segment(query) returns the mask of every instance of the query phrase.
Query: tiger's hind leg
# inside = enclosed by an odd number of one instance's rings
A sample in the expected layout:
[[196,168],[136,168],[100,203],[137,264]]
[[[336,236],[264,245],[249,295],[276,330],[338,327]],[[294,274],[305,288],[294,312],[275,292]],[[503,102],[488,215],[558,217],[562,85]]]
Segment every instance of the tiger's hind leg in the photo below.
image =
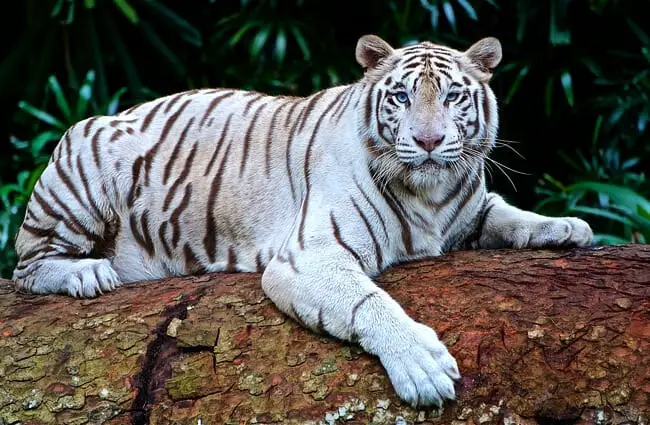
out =
[[[115,168],[110,169],[97,160],[98,156],[103,162],[114,161],[107,149],[93,150],[92,134],[82,122],[68,131],[55,151],[52,159],[37,183],[27,206],[25,218],[16,239],[16,249],[19,259],[13,277],[18,290],[33,293],[62,293],[77,297],[92,297],[112,290],[121,284],[118,274],[111,265],[111,246],[120,227],[119,217],[116,213],[115,206],[120,186],[124,187],[120,174]],[[109,117],[101,117],[93,123],[96,128],[103,128],[106,133],[117,130],[100,121]],[[108,143],[97,143],[97,146],[106,146]]]

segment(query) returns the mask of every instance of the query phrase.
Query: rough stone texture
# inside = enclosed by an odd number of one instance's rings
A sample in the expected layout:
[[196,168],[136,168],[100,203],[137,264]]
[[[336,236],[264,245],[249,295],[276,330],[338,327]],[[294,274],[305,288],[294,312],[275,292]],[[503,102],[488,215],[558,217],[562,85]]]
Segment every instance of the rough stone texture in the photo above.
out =
[[90,423],[123,424],[342,424],[568,424],[647,424],[650,417],[650,246],[629,246],[559,251],[486,251],[457,253],[392,269],[378,280],[401,303],[412,317],[434,327],[457,359],[463,378],[458,387],[459,400],[440,409],[413,410],[398,401],[379,362],[356,347],[308,332],[280,314],[260,290],[258,275],[247,274],[201,276],[130,285],[95,300],[77,300],[62,296],[17,295],[8,281],[0,282],[0,424]]

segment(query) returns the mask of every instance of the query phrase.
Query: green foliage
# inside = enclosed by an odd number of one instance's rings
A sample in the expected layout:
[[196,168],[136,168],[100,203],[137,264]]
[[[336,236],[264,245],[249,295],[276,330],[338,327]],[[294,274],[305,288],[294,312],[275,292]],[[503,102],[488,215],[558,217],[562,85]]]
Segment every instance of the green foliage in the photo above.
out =
[[[638,53],[621,50],[611,51],[611,60],[617,62],[620,68],[608,76],[593,62],[589,68],[595,78],[594,84],[599,87],[598,94],[591,102],[596,113],[592,136],[591,157],[587,158],[579,149],[574,158],[560,151],[561,159],[576,172],[570,185],[564,185],[547,174],[536,190],[542,197],[536,208],[541,212],[553,214],[569,214],[581,216],[588,220],[597,231],[596,242],[604,244],[629,243],[648,243],[650,239],[650,202],[648,198],[650,187],[644,173],[638,170],[638,165],[648,161],[647,125],[650,112],[650,40],[647,35],[630,17],[625,17],[626,24],[641,44]],[[638,153],[634,157],[631,152]]]
[[503,44],[504,60],[497,70],[492,85],[500,101],[501,137],[519,142],[514,147],[530,160],[522,164],[516,154],[503,148],[494,153],[497,160],[543,178],[536,181],[522,175],[512,176],[519,191],[510,194],[506,178],[495,174],[492,186],[522,207],[553,215],[574,214],[586,218],[597,231],[599,243],[648,242],[648,208],[650,185],[642,172],[649,164],[648,122],[650,115],[650,47],[645,9],[650,1],[590,0],[585,2],[516,0],[393,0],[339,1],[271,0],[228,2],[197,0],[187,2],[167,0],[28,0],[16,3],[15,19],[22,19],[23,31],[5,30],[4,38],[18,41],[0,45],[0,92],[13,114],[0,114],[7,154],[0,157],[0,274],[8,277],[14,261],[13,238],[23,216],[25,203],[57,140],[69,125],[92,114],[109,113],[155,96],[200,87],[235,87],[273,93],[304,95],[328,86],[347,83],[359,77],[362,71],[354,59],[354,45],[361,34],[376,33],[397,46],[425,39],[463,49],[484,36],[497,36]]
[[[39,177],[48,164],[51,149],[71,125],[92,115],[114,115],[118,110],[120,100],[126,89],[122,88],[113,94],[105,104],[101,104],[96,100],[94,88],[97,74],[92,70],[87,72],[85,79],[76,89],[73,97],[69,99],[64,92],[57,78],[53,76],[49,78],[45,94],[47,100],[43,108],[38,108],[26,102],[21,101],[18,106],[23,113],[31,117],[35,136],[28,140],[22,140],[11,136],[11,142],[16,150],[16,155],[27,159],[28,169],[22,169],[17,172],[17,178],[13,183],[0,184],[0,250],[3,254],[0,258],[0,276],[10,276],[16,260],[13,244],[15,236],[23,220],[26,204]],[[53,112],[47,112],[51,105]]]

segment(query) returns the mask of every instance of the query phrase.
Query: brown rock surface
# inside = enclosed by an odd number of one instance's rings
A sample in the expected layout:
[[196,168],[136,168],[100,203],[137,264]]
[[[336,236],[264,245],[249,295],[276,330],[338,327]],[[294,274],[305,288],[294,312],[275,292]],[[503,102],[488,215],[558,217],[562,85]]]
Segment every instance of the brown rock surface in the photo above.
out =
[[564,251],[485,251],[463,252],[397,267],[383,274],[378,282],[401,303],[412,317],[434,327],[457,359],[463,378],[458,387],[458,400],[439,409],[413,410],[398,401],[379,362],[356,347],[308,332],[283,316],[263,295],[257,274],[216,274],[129,285],[95,300],[77,300],[62,296],[39,296],[16,294],[8,280],[0,283],[0,423],[215,424],[281,423],[286,424],[434,424],[526,424],[577,423],[648,424],[650,417],[650,246],[632,245]]

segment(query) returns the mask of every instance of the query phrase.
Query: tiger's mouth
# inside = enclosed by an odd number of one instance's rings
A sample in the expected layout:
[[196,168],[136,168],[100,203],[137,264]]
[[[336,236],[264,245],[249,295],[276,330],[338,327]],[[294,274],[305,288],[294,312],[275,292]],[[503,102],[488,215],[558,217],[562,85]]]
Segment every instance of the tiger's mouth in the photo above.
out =
[[409,168],[414,171],[436,171],[444,169],[448,169],[451,168],[451,162],[444,162],[438,161],[432,158],[428,158],[419,164],[410,164]]

